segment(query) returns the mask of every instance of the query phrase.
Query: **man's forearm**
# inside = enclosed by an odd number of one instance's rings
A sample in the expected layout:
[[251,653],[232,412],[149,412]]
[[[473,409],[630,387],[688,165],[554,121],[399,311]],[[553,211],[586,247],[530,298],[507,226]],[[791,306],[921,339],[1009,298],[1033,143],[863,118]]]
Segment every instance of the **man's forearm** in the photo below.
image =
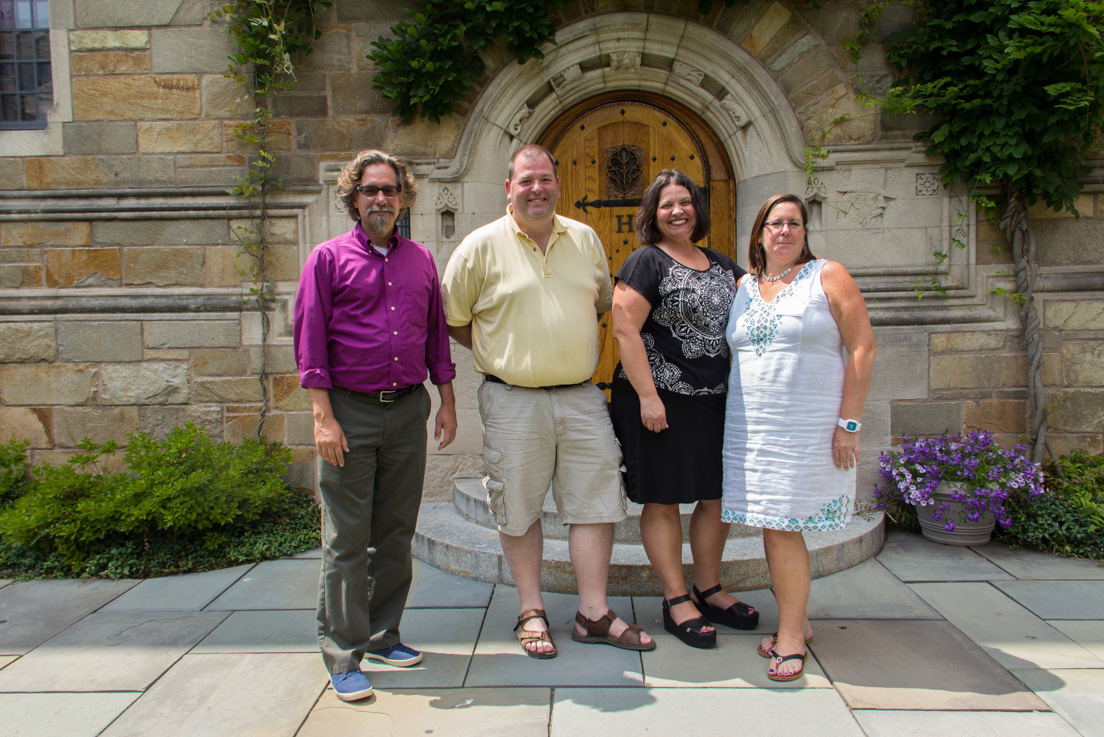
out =
[[462,326],[448,325],[448,333],[451,338],[464,347],[470,350],[472,349],[472,327],[470,323]]

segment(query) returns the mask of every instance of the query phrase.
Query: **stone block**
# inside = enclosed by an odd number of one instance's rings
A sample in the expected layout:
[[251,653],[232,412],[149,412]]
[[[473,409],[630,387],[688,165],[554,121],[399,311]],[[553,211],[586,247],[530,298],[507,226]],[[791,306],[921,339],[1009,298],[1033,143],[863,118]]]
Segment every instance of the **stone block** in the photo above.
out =
[[[238,123],[224,122],[223,129],[224,150],[231,152],[255,152],[255,144],[242,140],[241,135],[243,131],[251,135],[256,133],[255,126]],[[295,149],[294,120],[273,120],[268,130],[270,139],[271,150],[279,152],[284,151],[291,151]],[[280,156],[278,161],[284,157]]]
[[[419,118],[410,124],[399,127],[395,132],[391,150],[396,154],[406,156],[448,156],[454,151],[463,130],[464,121],[461,116],[453,115],[443,118],[438,124]],[[379,136],[385,136],[387,131],[381,130]],[[378,145],[383,145],[385,141],[382,137]]]
[[964,407],[964,425],[967,430],[988,430],[994,433],[1021,433],[1025,431],[1026,411],[1025,402],[1014,400],[999,400],[993,401],[965,402]]
[[122,268],[119,250],[114,248],[83,248],[46,249],[44,252],[46,286],[119,286],[122,278]]
[[0,264],[40,264],[42,260],[43,249],[39,248],[6,248],[0,250]]
[[18,158],[11,157],[7,158],[0,158],[0,190],[20,190],[25,188],[24,171],[23,158]]
[[106,51],[84,52],[71,54],[70,58],[71,74],[75,76],[117,74],[142,74],[150,72],[151,66],[149,51]]
[[193,168],[238,167],[243,167],[247,162],[247,157],[240,154],[201,153],[183,154],[174,156],[178,169]]
[[28,189],[50,189],[120,187],[135,186],[163,186],[173,179],[174,171],[172,159],[165,157],[105,156],[95,157],[41,158],[27,160],[25,164],[25,178]]
[[[110,31],[106,30],[78,31],[69,32],[69,41],[70,51],[76,52],[98,50],[140,50],[149,48],[150,38],[149,30],[128,30]],[[127,22],[121,25],[132,25]]]
[[[45,465],[58,466],[64,465],[77,455],[84,452],[77,449],[50,449],[34,451],[32,461],[35,466]],[[97,465],[101,472],[109,474],[126,473],[127,469],[124,452],[120,450],[113,454],[103,456],[97,461]]]
[[71,88],[74,120],[148,120],[197,118],[201,114],[199,79],[192,75],[135,75],[137,76],[81,77],[73,79]]
[[1082,387],[1104,387],[1104,341],[1065,341],[1062,346],[1062,355],[1065,368],[1065,386]]
[[[289,345],[268,345],[265,350],[265,363],[267,374],[290,374],[297,373],[297,369],[293,347]],[[250,348],[248,373],[259,373],[261,352],[259,348]]]
[[146,347],[153,348],[218,348],[237,347],[240,342],[240,323],[235,320],[162,320],[144,322],[144,338]]
[[347,70],[351,68],[350,47],[351,49],[349,29],[342,27],[321,28],[322,32],[321,37],[313,42],[311,54],[299,60],[297,64],[297,72]]
[[327,94],[282,94],[275,97],[274,102],[274,112],[277,117],[290,118],[326,118],[329,114]]
[[53,405],[84,405],[94,403],[99,374],[94,367],[82,364],[2,364],[0,368],[0,402],[6,405],[18,406]]
[[190,168],[178,167],[176,179],[176,184],[181,187],[219,187],[228,190],[240,183],[240,179],[244,172],[244,166],[224,167]]
[[205,75],[202,79],[201,85],[202,107],[202,117],[217,119],[247,119],[252,117],[253,104],[246,88],[235,80],[218,75]]
[[161,26],[176,22],[201,23],[206,15],[206,4],[193,0],[145,0],[140,3],[126,3],[115,0],[81,0],[76,6],[76,18],[78,27],[87,28],[96,28],[116,26],[130,27],[143,26]]
[[52,431],[52,424],[53,408],[47,407],[40,408],[22,407],[0,407],[0,443],[6,443],[12,438],[30,441],[30,448],[53,448]]
[[13,222],[0,224],[0,246],[86,246],[91,244],[91,230],[88,222]]
[[247,273],[251,260],[235,246],[214,246],[205,248],[205,275],[204,282],[205,286],[216,287],[237,286],[251,278]]
[[206,405],[193,405],[183,406],[159,406],[155,405],[139,406],[140,430],[156,440],[163,440],[175,427],[182,427],[189,421],[205,431],[207,435],[216,441],[223,441],[222,421],[223,415],[221,407]]
[[55,444],[62,447],[75,447],[86,437],[97,443],[104,443],[110,440],[114,440],[123,445],[128,441],[128,434],[137,433],[139,428],[139,409],[133,406],[123,407],[59,407],[53,411],[54,440]]
[[286,441],[287,445],[314,446],[314,422],[312,413],[302,412],[295,412],[286,414]]
[[931,353],[952,353],[1002,349],[1005,345],[1005,333],[989,331],[974,331],[976,332],[931,333]]
[[1068,455],[1074,450],[1080,450],[1091,455],[1099,455],[1104,452],[1104,436],[1097,434],[1067,434],[1048,432],[1048,445],[1056,456]]
[[125,282],[128,286],[149,284],[157,286],[198,286],[203,284],[203,247],[163,247],[149,246],[123,248],[123,265],[125,272]]
[[754,55],[759,53],[769,42],[789,21],[793,13],[777,2],[772,2],[765,12],[751,29],[747,36],[742,40],[741,45],[750,53]]
[[[1040,201],[1028,208],[1028,216],[1032,222],[1043,219],[1074,219],[1074,214],[1066,210],[1056,211],[1046,206],[1044,202]],[[1081,216],[1092,217],[1094,209],[1092,193],[1082,193],[1075,198],[1074,206]]]
[[1079,300],[1077,301],[1046,301],[1045,306],[1045,324],[1047,328],[1059,329],[1068,331],[1077,330],[1104,330],[1104,301],[1096,300]]
[[243,349],[213,348],[211,349],[198,349],[193,352],[193,370],[196,376],[240,376],[248,373],[248,352]]
[[890,404],[890,432],[893,437],[935,435],[960,432],[963,426],[963,404],[959,402],[910,402]]
[[287,411],[293,411],[298,410],[303,411],[312,409],[308,391],[300,387],[298,374],[293,375],[278,375],[272,377],[273,397],[273,404],[276,408]]
[[[298,221],[294,218],[273,218],[268,221],[267,237],[270,244],[298,244]],[[250,220],[243,219],[231,219],[230,224],[231,232],[247,232],[244,230],[254,227]]]
[[102,400],[103,404],[122,405],[178,404],[187,402],[189,397],[188,366],[183,362],[170,362],[160,363],[148,362],[131,364],[110,364],[102,366]]
[[258,378],[204,379],[196,378],[195,383],[193,401],[197,403],[223,403],[246,402],[260,402],[262,398],[261,386]]
[[[386,143],[389,133],[389,120],[383,117],[330,120],[296,120],[296,147],[301,150],[340,151],[357,151],[367,148],[382,146]],[[423,155],[431,155],[428,151]]]
[[0,363],[25,363],[56,360],[58,354],[54,324],[50,322],[39,322],[35,323],[0,323]]
[[66,123],[63,127],[64,146],[66,153],[90,155],[101,154],[124,154],[137,152],[137,137],[135,124],[131,122],[112,122],[108,123]]
[[137,127],[139,153],[198,152],[214,152],[221,151],[222,146],[221,123],[214,121],[174,121],[170,122],[138,122]]
[[148,361],[188,361],[191,357],[191,352],[187,349],[146,349],[144,352],[144,359]]
[[95,222],[93,229],[93,240],[98,245],[147,246],[202,245],[224,244],[228,242],[228,233],[226,221],[221,219],[206,219],[178,220],[116,220]]
[[1048,402],[1051,406],[1048,419],[1050,429],[1057,432],[1088,433],[1092,434],[1099,433],[1104,426],[1104,391],[1082,390],[1052,391],[1048,396]]
[[[257,427],[259,415],[242,415],[227,419],[225,427],[226,440],[233,443],[240,443],[244,438],[254,437]],[[265,418],[261,431],[267,441],[285,443],[286,433],[286,420],[284,415],[269,413]]]
[[318,183],[318,156],[313,153],[299,153],[293,154],[285,153],[279,155],[272,169],[273,173],[286,184],[295,183],[312,185]]
[[1038,244],[1037,255],[1039,266],[1044,267],[1051,264],[1098,264],[1104,262],[1104,219],[1083,218],[1077,222],[1064,218],[1056,218],[1032,222]]
[[844,42],[853,40],[858,23],[857,10],[853,8],[845,8],[834,5],[830,7],[809,8],[801,7],[801,16],[824,42],[833,46],[841,46]]
[[151,36],[152,68],[153,73],[221,73],[227,69],[228,57],[238,51],[230,35],[223,26],[213,26],[209,28],[188,28],[154,29]]
[[383,98],[378,90],[373,89],[372,85],[375,75],[374,71],[362,72],[337,72],[330,75],[330,86],[332,98],[331,107],[333,116],[344,116],[383,115],[390,114],[393,109],[393,103]]
[[345,0],[336,3],[337,20],[342,22],[357,21],[372,21],[376,22],[391,21],[388,25],[401,20],[408,20],[408,16],[403,11],[404,4],[393,2],[393,0]]
[[26,287],[30,288],[43,286],[43,271],[40,265],[32,264],[0,265],[0,288],[21,288]]
[[138,361],[143,360],[142,332],[141,323],[134,321],[91,322],[66,320],[58,323],[58,352],[60,360],[71,362],[115,362]]
[[967,355],[961,356],[937,355],[931,357],[930,384],[932,389],[951,389],[993,387],[1020,387],[1025,385],[1027,373],[1027,360],[1023,354],[992,354],[990,355]]
[[924,399],[928,397],[928,334],[917,330],[877,328],[875,332],[878,348],[869,396],[870,400],[882,399],[896,401],[911,399]]

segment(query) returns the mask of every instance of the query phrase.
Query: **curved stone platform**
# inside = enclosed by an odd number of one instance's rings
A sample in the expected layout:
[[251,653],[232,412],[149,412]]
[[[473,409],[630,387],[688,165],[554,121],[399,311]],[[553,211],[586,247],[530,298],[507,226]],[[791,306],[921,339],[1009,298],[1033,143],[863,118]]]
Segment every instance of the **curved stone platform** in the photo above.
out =
[[[498,534],[485,502],[481,479],[474,477],[457,477],[454,482],[454,502],[423,503],[413,545],[415,557],[436,568],[475,580],[512,585],[513,581],[501,550]],[[849,568],[875,555],[881,550],[885,536],[882,512],[855,515],[846,530],[825,533],[806,533],[814,579]],[[661,590],[639,539],[639,517],[641,506],[630,503],[629,518],[616,526],[608,592],[612,595],[661,595]],[[752,590],[769,586],[770,579],[763,553],[761,537],[758,529],[732,525],[721,568],[722,581],[729,590]],[[549,592],[576,593],[574,573],[569,559],[565,527],[559,523],[550,496],[541,519],[545,536],[542,589]],[[685,536],[691,505],[685,505],[682,510],[684,536],[683,561],[688,581],[691,574],[691,553]]]

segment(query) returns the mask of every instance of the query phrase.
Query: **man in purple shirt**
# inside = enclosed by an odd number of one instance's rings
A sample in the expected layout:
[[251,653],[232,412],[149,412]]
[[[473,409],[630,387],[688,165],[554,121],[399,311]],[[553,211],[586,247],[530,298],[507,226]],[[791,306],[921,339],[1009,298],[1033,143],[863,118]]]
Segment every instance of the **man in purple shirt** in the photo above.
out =
[[421,661],[421,653],[400,643],[399,625],[412,579],[411,539],[415,530],[424,479],[430,397],[422,384],[428,376],[437,387],[441,399],[433,436],[442,449],[454,439],[457,426],[452,380],[454,375],[435,259],[423,245],[398,235],[395,226],[402,209],[416,201],[416,182],[404,161],[381,151],[365,150],[343,169],[338,179],[338,199],[357,225],[348,233],[318,245],[308,257],[301,278],[294,311],[294,344],[301,385],[310,391],[322,502],[322,565],[317,613],[319,644],[336,696],[346,702],[371,696],[371,684],[359,668],[362,658],[397,666],[411,666]]

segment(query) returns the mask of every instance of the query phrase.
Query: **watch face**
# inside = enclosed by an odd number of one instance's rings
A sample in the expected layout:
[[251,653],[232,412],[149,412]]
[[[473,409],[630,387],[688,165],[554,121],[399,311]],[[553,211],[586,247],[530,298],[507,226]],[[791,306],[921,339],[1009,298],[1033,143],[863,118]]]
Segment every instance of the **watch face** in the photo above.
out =
[[845,430],[849,432],[856,432],[858,429],[858,424],[855,420],[846,421]]

